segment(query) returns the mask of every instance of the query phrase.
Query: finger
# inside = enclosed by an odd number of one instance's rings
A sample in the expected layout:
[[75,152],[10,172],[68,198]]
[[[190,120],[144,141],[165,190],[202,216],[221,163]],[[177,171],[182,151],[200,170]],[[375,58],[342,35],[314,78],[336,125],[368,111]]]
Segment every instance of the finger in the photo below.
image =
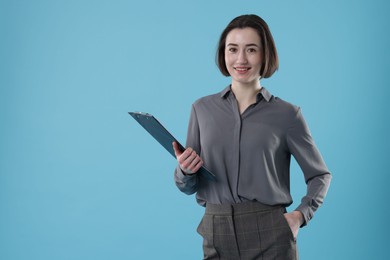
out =
[[179,162],[181,164],[185,162],[192,153],[193,151],[194,150],[190,147],[188,148],[180,155]]
[[189,168],[194,159],[198,156],[197,155],[195,151],[191,151],[193,152],[190,154],[191,155],[187,157],[183,163],[183,165],[185,168]]
[[194,171],[195,166],[197,165],[200,160],[201,160],[199,156],[196,156],[192,161],[190,165],[189,164],[188,169],[191,169],[189,170]]
[[203,161],[201,160],[200,160],[193,169],[194,172],[197,172],[203,165]]

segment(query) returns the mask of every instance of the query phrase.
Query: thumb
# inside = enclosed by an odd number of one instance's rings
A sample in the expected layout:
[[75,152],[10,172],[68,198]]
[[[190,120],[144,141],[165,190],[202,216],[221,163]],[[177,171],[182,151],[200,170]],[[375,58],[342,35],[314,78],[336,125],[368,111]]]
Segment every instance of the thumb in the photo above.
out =
[[173,147],[176,157],[182,156],[180,155],[184,152],[180,151],[178,144],[175,142],[172,143]]

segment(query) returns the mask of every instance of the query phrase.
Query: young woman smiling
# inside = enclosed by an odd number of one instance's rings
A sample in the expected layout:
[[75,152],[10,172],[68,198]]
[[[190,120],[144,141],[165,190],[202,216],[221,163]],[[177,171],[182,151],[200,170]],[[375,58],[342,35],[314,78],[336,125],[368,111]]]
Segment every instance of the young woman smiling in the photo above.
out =
[[[296,243],[299,228],[307,225],[314,213],[322,203],[330,184],[331,176],[315,144],[299,107],[274,96],[260,84],[261,78],[270,78],[280,65],[273,38],[266,22],[256,15],[243,15],[232,20],[221,34],[216,58],[218,66],[223,75],[231,77],[231,84],[219,93],[200,98],[192,105],[185,152],[181,152],[176,143],[173,143],[178,163],[174,176],[177,187],[186,194],[196,193],[197,203],[206,207],[204,216],[197,230],[203,236],[203,245],[204,259],[272,259],[289,260],[298,258]],[[296,159],[302,170],[307,186],[307,192],[300,204],[294,211],[287,213],[285,208],[292,204],[290,190],[290,166],[291,154]],[[203,164],[217,176],[217,182],[209,181],[196,173]]]

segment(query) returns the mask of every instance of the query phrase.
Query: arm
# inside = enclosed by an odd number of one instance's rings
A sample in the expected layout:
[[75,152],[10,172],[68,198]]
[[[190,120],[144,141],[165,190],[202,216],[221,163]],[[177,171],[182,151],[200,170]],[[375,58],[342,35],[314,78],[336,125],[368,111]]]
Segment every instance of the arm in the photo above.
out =
[[331,177],[330,173],[325,164],[320,153],[313,140],[308,127],[299,108],[294,119],[288,130],[287,139],[288,147],[291,153],[297,161],[304,174],[305,179],[307,186],[307,190],[306,195],[302,198],[301,203],[296,210],[302,213],[303,219],[301,226],[305,226],[312,218],[315,212],[322,204],[328,190],[330,183]]
[[174,179],[177,187],[183,192],[189,195],[195,193],[198,188],[198,177],[196,173],[203,164],[203,162],[199,155],[200,153],[200,136],[198,123],[195,108],[192,106],[188,128],[187,136],[186,147],[188,147],[185,151],[181,152],[178,148],[177,144],[175,142],[173,145],[178,163],[174,173]]

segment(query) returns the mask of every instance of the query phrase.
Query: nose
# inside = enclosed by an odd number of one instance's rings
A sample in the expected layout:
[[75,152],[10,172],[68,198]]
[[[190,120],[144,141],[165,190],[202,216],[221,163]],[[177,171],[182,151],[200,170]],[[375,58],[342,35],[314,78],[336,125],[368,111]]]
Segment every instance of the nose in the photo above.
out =
[[243,64],[247,63],[247,58],[246,53],[243,49],[242,51],[240,51],[237,58],[237,62],[241,64]]

